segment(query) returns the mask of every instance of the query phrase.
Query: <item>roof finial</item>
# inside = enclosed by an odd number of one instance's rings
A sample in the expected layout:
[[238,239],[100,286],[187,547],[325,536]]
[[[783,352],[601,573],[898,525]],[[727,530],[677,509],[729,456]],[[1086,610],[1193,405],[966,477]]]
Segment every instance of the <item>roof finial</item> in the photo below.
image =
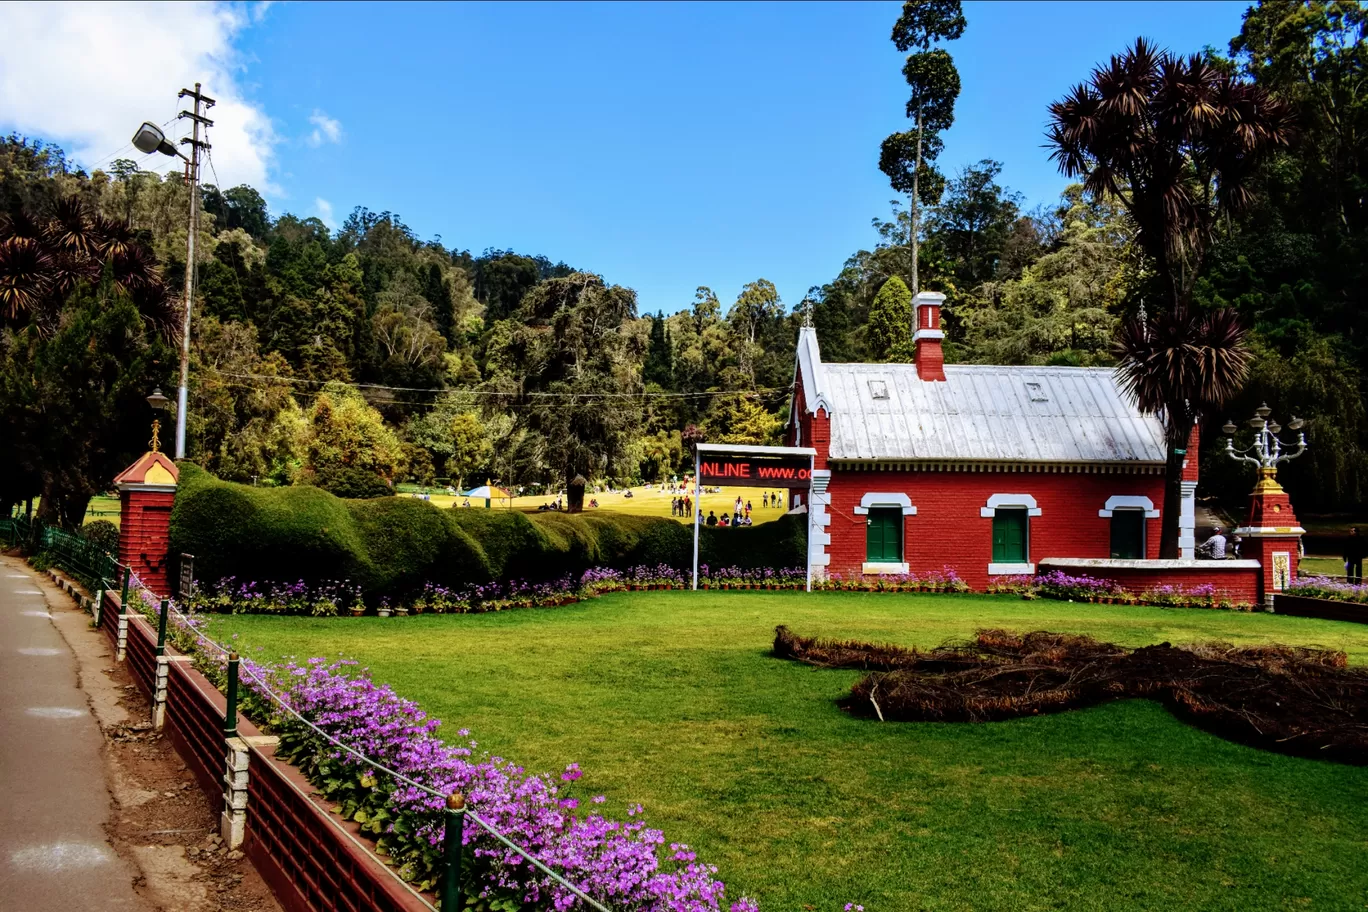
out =
[[152,424],[152,437],[150,441],[151,453],[158,453],[160,444],[159,438],[160,420],[155,418]]
[[806,297],[802,303],[803,313],[803,328],[813,328],[812,314],[814,303],[810,297]]

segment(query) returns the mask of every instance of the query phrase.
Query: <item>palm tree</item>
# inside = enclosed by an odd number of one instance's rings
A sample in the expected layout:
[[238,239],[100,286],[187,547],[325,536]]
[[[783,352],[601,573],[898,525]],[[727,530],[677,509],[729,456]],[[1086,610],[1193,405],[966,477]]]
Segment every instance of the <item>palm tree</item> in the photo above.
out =
[[1285,104],[1198,55],[1183,57],[1157,50],[1142,38],[1134,46],[1096,69],[1090,79],[1050,106],[1052,158],[1067,177],[1082,177],[1085,188],[1095,196],[1119,198],[1135,226],[1135,242],[1151,262],[1164,286],[1167,305],[1148,320],[1124,321],[1115,343],[1122,381],[1144,411],[1162,415],[1169,445],[1160,556],[1177,558],[1183,451],[1194,420],[1204,412],[1216,409],[1238,391],[1247,374],[1249,357],[1243,328],[1233,310],[1193,313],[1189,307],[1192,290],[1221,218],[1245,210],[1253,200],[1252,185],[1257,167],[1275,150],[1289,144],[1293,134],[1292,112]]
[[1179,530],[1176,518],[1180,512],[1183,457],[1198,459],[1198,453],[1185,454],[1191,428],[1200,415],[1217,409],[1240,391],[1248,375],[1250,356],[1246,343],[1246,330],[1232,308],[1197,313],[1181,306],[1177,310],[1159,312],[1151,319],[1132,318],[1121,323],[1114,345],[1122,387],[1134,398],[1142,411],[1163,415],[1168,456],[1161,538],[1160,557],[1177,558]]
[[115,287],[129,295],[145,319],[170,341],[177,334],[176,305],[154,259],[144,246],[138,243],[126,223],[91,214],[78,196],[58,200],[44,221],[22,212],[0,220],[0,321],[15,325],[34,324],[44,333],[52,331],[63,303],[80,283],[97,282],[106,268]]

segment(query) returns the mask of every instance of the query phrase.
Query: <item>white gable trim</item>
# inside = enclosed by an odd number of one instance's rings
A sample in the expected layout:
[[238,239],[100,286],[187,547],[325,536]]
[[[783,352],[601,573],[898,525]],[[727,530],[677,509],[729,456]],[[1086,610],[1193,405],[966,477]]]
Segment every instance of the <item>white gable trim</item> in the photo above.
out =
[[806,410],[810,414],[816,414],[819,408],[826,410],[828,416],[832,415],[831,401],[826,392],[824,372],[815,327],[802,327],[797,347],[796,372],[803,386]]
[[1113,495],[1107,499],[1103,509],[1099,510],[1099,518],[1110,518],[1116,509],[1144,509],[1146,518],[1158,518],[1160,514],[1154,507],[1152,500],[1148,497],[1137,495]]
[[996,493],[989,497],[985,506],[981,508],[981,518],[992,518],[999,507],[1025,507],[1029,516],[1033,517],[1042,515],[1042,511],[1037,505],[1035,498],[1029,494],[1013,493]]
[[869,492],[863,495],[859,505],[853,508],[853,513],[861,515],[867,515],[871,507],[901,507],[903,516],[916,515],[918,509],[911,504],[909,496],[904,493]]

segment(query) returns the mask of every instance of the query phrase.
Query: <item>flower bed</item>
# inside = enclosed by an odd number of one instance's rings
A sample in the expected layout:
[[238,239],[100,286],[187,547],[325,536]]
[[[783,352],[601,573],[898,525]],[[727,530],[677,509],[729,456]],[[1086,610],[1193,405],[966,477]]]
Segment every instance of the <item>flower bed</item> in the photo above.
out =
[[[481,752],[464,728],[452,744],[437,735],[440,722],[351,664],[314,658],[300,664],[269,665],[242,660],[243,712],[261,728],[280,738],[275,756],[293,763],[345,818],[356,822],[397,874],[420,890],[433,890],[443,871],[444,796],[459,791],[480,818],[609,908],[639,912],[709,912],[725,908],[725,887],[713,866],[699,862],[687,844],[666,844],[664,833],[645,824],[640,804],[627,808],[626,819],[613,819],[597,810],[605,797],[591,796],[582,810],[572,784],[582,775],[574,763],[559,774],[530,773],[510,761]],[[507,911],[569,909],[577,903],[572,893],[532,867],[473,822],[464,827],[463,889],[471,908]],[[225,655],[200,639],[201,619],[172,614],[171,641],[220,685],[225,677]],[[270,691],[329,737],[367,756],[364,761],[341,749],[275,703]],[[757,912],[757,904],[743,897],[730,905],[731,912]],[[129,607],[155,618],[153,606],[135,597]],[[408,785],[371,764],[381,765],[424,787]]]
[[1283,594],[1364,604],[1368,604],[1368,585],[1351,583],[1345,580],[1322,576],[1309,576],[1298,578],[1283,590]]
[[930,592],[961,593],[970,592],[969,587],[958,575],[952,567],[946,566],[939,570],[919,575],[915,573],[883,574],[868,574],[858,573],[847,575],[832,573],[820,581],[814,581],[814,589],[829,591],[892,592]]
[[1137,593],[1129,591],[1113,580],[1098,579],[1082,575],[1069,575],[1058,569],[1033,577],[1033,584],[1022,589],[1023,594],[1030,598],[1036,594],[1048,598],[1104,604],[1134,604],[1164,607],[1203,608],[1252,611],[1253,606],[1236,603],[1222,593],[1211,582],[1192,586],[1164,585],[1152,587]]

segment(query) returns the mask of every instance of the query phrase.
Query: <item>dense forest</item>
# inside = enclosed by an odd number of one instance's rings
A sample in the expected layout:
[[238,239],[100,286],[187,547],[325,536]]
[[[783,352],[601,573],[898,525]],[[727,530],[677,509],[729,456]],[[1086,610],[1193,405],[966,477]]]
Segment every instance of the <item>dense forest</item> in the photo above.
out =
[[[509,250],[470,251],[419,238],[396,213],[358,207],[335,232],[316,219],[273,213],[253,188],[203,186],[192,346],[188,457],[221,477],[263,484],[313,483],[350,497],[384,493],[393,482],[562,486],[577,474],[594,481],[662,478],[686,469],[691,441],[777,442],[785,419],[798,328],[811,320],[828,360],[908,360],[912,288],[946,293],[947,361],[1013,364],[1104,365],[1114,363],[1114,337],[1122,321],[1160,300],[1154,261],[1136,241],[1134,218],[1116,198],[1072,185],[1056,202],[1031,209],[999,180],[1002,164],[988,159],[943,176],[934,168],[959,84],[947,51],[924,39],[903,73],[917,94],[919,77],[951,103],[908,108],[914,130],[890,137],[878,162],[903,198],[872,222],[871,246],[853,253],[838,274],[799,301],[782,302],[772,282],[758,277],[728,303],[703,286],[674,313],[640,314],[634,293],[584,264]],[[1193,308],[1235,309],[1249,331],[1251,378],[1224,414],[1203,415],[1207,491],[1237,504],[1250,478],[1217,451],[1219,425],[1267,401],[1279,417],[1304,416],[1312,449],[1282,475],[1304,512],[1362,509],[1368,501],[1364,371],[1368,366],[1368,313],[1364,311],[1368,117],[1364,11],[1356,4],[1275,0],[1252,7],[1226,53],[1205,48],[1206,63],[1286,102],[1296,123],[1292,141],[1256,166],[1249,203],[1218,218],[1190,293]],[[0,493],[0,507],[41,494],[45,519],[72,522],[146,442],[151,388],[175,386],[189,191],[180,175],[161,176],[126,161],[86,174],[51,143],[14,135],[0,141]],[[962,20],[935,38],[948,47],[963,29]],[[895,28],[894,41],[904,51],[918,40]],[[926,57],[931,77],[913,69],[913,57]]]

